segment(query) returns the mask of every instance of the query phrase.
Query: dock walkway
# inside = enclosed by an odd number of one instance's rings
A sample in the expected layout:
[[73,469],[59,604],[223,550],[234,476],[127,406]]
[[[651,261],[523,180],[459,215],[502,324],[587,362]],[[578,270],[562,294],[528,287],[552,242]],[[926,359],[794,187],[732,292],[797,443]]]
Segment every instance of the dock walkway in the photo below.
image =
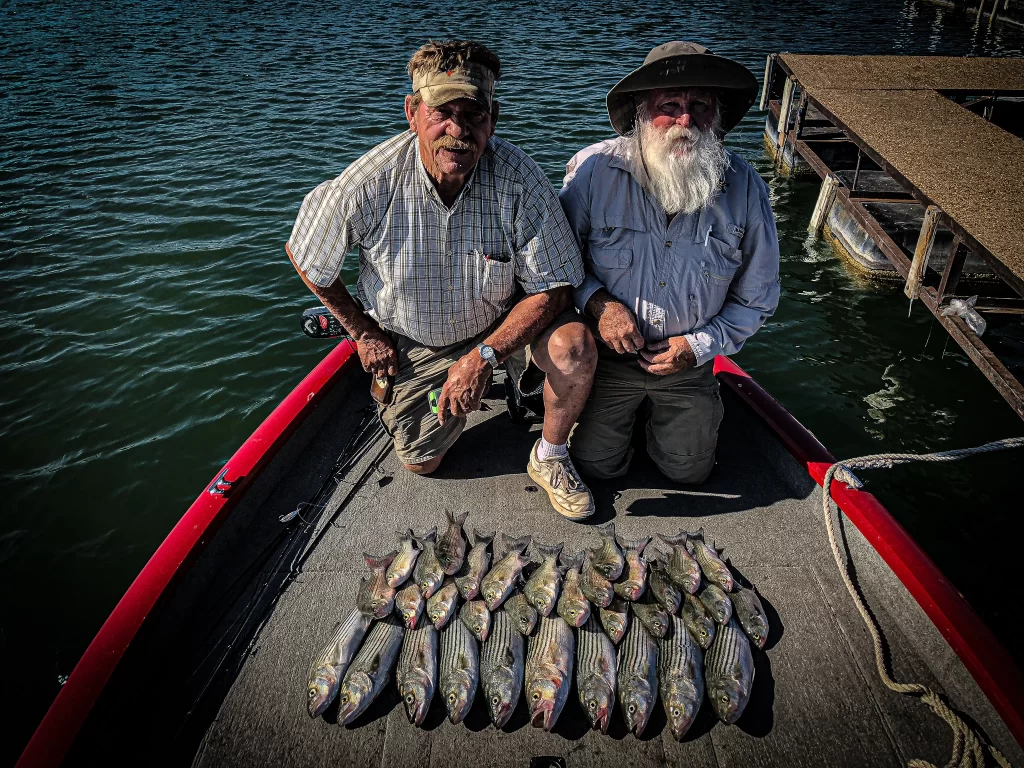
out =
[[[1024,59],[936,57],[800,55],[787,53],[769,56],[762,102],[776,122],[774,141],[777,158],[800,157],[826,181],[811,229],[821,231],[823,217],[838,203],[856,223],[857,231],[886,257],[906,283],[906,296],[921,299],[1017,412],[1024,418],[1024,385],[959,317],[940,315],[956,293],[965,259],[970,255],[997,279],[998,290],[980,300],[978,310],[1024,316],[1024,248],[1020,245],[1024,218],[1024,141],[992,120],[995,108],[1002,109],[1003,126],[1020,115],[1024,93]],[[919,218],[917,242],[901,247],[878,219],[878,206],[910,206]],[[938,271],[936,234],[941,228],[953,234]],[[843,143],[855,153],[855,168],[845,168],[852,156],[841,153]],[[876,188],[875,193],[856,190],[858,179]]]

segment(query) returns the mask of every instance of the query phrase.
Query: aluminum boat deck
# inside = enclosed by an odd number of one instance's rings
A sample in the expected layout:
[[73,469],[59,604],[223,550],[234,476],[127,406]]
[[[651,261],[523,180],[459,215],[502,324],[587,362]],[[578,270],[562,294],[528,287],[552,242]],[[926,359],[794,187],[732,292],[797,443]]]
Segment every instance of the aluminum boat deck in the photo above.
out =
[[[369,405],[361,377],[358,386],[339,386],[307,427],[308,445],[275,470],[242,516],[248,523],[221,532],[195,566],[219,574],[176,599],[162,625],[190,622],[192,670],[169,668],[160,676],[207,698],[208,715],[198,704],[174,741],[184,762],[198,746],[195,765],[528,766],[534,756],[562,756],[567,766],[900,766],[916,756],[942,765],[948,758],[952,738],[947,727],[916,700],[889,692],[878,679],[868,634],[847,593],[827,547],[817,486],[756,414],[724,386],[726,408],[717,466],[707,484],[688,490],[666,481],[639,450],[632,473],[620,482],[595,484],[599,523],[614,518],[618,532],[629,538],[703,527],[739,571],[757,585],[774,627],[764,653],[755,651],[756,675],[752,700],[737,726],[720,724],[706,704],[682,744],[672,739],[659,703],[642,738],[626,734],[617,710],[608,736],[587,729],[574,688],[553,734],[529,726],[524,701],[503,732],[490,725],[480,695],[464,724],[449,724],[437,696],[423,730],[409,725],[392,685],[351,728],[335,724],[336,704],[321,719],[311,720],[305,710],[305,682],[309,662],[339,619],[352,607],[364,551],[381,554],[394,548],[395,531],[442,526],[445,509],[471,511],[467,527],[531,535],[540,542],[564,542],[571,551],[596,541],[591,528],[557,518],[523,470],[538,429],[509,422],[499,382],[435,477],[417,477],[403,471],[372,419],[350,452],[355,455],[323,508],[304,507],[305,517],[319,520],[293,545],[284,545],[279,517],[311,497]],[[1017,764],[1022,751],[964,667],[911,595],[852,524],[844,522],[855,572],[890,644],[896,679],[925,682],[949,696]],[[225,647],[244,651],[237,666]],[[288,581],[293,563],[299,575]]]

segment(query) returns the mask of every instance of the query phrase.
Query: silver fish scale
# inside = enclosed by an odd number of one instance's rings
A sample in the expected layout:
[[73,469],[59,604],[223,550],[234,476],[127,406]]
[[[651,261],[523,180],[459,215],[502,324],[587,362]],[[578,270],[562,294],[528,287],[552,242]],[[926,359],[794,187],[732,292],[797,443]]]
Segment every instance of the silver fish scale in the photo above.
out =
[[741,715],[749,699],[754,677],[753,657],[749,641],[735,617],[723,626],[719,626],[712,644],[705,656],[705,683],[709,689],[715,680],[728,679],[737,679],[734,672],[738,668],[740,672],[740,679],[743,683],[744,694],[733,722]]
[[659,649],[658,670],[664,684],[671,675],[680,674],[693,681],[698,690],[703,692],[703,671],[704,655],[699,645],[686,629],[683,620],[676,616],[670,616],[671,628],[666,637],[658,641]]
[[[577,677],[578,689],[582,691],[582,683],[592,675],[604,678],[609,685],[613,696],[616,688],[616,658],[615,647],[611,640],[604,632],[595,616],[591,614],[586,623],[578,629],[577,648]],[[602,666],[607,671],[603,673]]]
[[[514,682],[510,703],[514,707],[521,694],[524,675],[524,639],[515,626],[515,622],[503,606],[492,614],[491,630],[487,640],[482,644],[480,658],[480,672],[481,682],[485,695],[490,699],[492,694],[490,687],[497,673],[508,669]],[[507,665],[509,654],[512,658],[512,666]]]
[[652,684],[652,690],[656,690],[656,668],[658,656],[658,648],[655,641],[639,621],[632,621],[619,647],[617,671],[619,679],[620,688],[629,677],[638,677],[646,680]]
[[349,667],[341,690],[345,689],[352,674],[358,672],[366,674],[372,682],[372,689],[369,695],[362,700],[358,709],[349,716],[348,723],[366,709],[385,687],[398,656],[404,635],[404,627],[392,616],[375,623],[356,657]]
[[[540,617],[535,633],[529,638],[525,677],[527,686],[534,677],[538,666],[551,663],[557,667],[562,676],[562,684],[558,691],[558,697],[553,709],[551,719],[552,728],[567,698],[571,682],[575,652],[575,642],[572,630],[562,617],[557,616],[551,617]],[[557,660],[545,657],[545,652],[553,642],[564,654],[565,661],[563,667],[553,663]]]
[[626,634],[619,646],[617,672],[620,706],[625,710],[625,702],[623,698],[629,688],[631,680],[638,679],[646,681],[651,697],[646,704],[646,714],[648,718],[653,710],[658,690],[657,668],[658,662],[658,645],[639,621],[632,621]]
[[424,678],[436,684],[437,674],[437,658],[438,642],[436,629],[429,623],[417,629],[407,631],[403,643],[396,672],[396,681],[400,691],[406,678],[412,678],[415,672],[426,672]]
[[460,621],[450,621],[440,633],[439,674],[439,689],[444,690],[451,675],[461,670],[466,670],[470,674],[474,691],[479,681],[479,656],[476,640],[468,628]]
[[328,643],[313,661],[310,668],[310,677],[320,666],[332,666],[336,668],[341,668],[338,673],[343,674],[347,666],[353,659],[359,646],[373,621],[371,617],[355,608],[338,626]]

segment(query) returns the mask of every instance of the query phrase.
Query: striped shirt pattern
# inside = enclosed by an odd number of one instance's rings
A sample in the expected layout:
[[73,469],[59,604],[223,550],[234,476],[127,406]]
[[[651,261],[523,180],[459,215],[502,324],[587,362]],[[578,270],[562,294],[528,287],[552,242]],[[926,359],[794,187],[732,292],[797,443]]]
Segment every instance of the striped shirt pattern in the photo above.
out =
[[454,344],[482,333],[511,307],[520,289],[529,295],[561,286],[579,286],[585,277],[580,252],[553,188],[538,166],[522,150],[494,136],[450,210],[440,199],[420,159],[417,135],[408,131],[381,144],[354,162],[338,178],[323,183],[305,197],[289,240],[289,248],[297,264],[315,286],[327,287],[338,279],[347,251],[359,249],[358,298],[382,327],[434,348]]

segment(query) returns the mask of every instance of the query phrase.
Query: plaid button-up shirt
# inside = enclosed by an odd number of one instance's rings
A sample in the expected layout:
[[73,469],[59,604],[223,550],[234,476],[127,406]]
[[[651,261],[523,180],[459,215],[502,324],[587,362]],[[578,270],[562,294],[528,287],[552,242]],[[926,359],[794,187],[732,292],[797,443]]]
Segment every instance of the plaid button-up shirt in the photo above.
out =
[[432,347],[452,345],[481,333],[511,307],[520,288],[528,294],[582,283],[584,275],[581,254],[552,186],[539,168],[522,150],[494,136],[451,209],[442,203],[420,159],[416,135],[410,131],[384,142],[350,165],[340,176],[317,187],[304,200],[288,243],[292,256],[311,282],[326,288],[338,279],[347,251],[359,248],[358,298],[382,327]]

